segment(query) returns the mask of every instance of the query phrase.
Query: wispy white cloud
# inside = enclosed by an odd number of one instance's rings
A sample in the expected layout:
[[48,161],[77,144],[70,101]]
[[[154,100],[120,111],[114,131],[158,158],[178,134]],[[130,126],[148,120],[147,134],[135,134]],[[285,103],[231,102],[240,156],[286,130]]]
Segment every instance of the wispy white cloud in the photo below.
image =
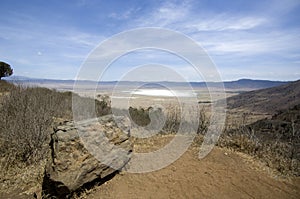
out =
[[267,32],[259,34],[251,34],[243,32],[238,33],[239,39],[235,39],[237,35],[233,35],[229,33],[220,34],[219,36],[195,35],[198,41],[203,41],[202,44],[210,53],[215,54],[237,53],[247,55],[266,53],[270,54],[279,52],[286,53],[291,53],[291,51],[296,50],[300,47],[297,42],[300,38],[300,37],[296,32],[300,32],[300,29],[296,30],[290,31],[270,32]]
[[133,22],[133,24],[135,23],[142,27],[149,26],[165,27],[185,32],[187,33],[197,31],[213,31],[236,30],[247,30],[255,28],[259,26],[263,25],[269,21],[265,17],[252,15],[246,16],[233,15],[229,13],[216,13],[212,15],[211,13],[205,13],[205,11],[201,11],[200,13],[195,12],[192,5],[185,1],[179,2],[181,3],[168,2],[154,9],[149,13],[142,16],[140,18]]
[[[267,78],[268,76],[278,78],[281,74],[287,79],[295,79],[295,73],[290,71],[298,67],[296,64],[300,57],[294,53],[299,51],[300,29],[296,27],[280,27],[279,23],[283,21],[285,15],[299,5],[299,1],[290,0],[285,3],[275,0],[267,4],[262,3],[262,6],[251,12],[213,12],[199,9],[195,12],[193,5],[185,2],[172,2],[164,3],[138,19],[133,21],[131,27],[155,26],[173,29],[182,32],[186,34],[203,46],[220,67],[225,69],[221,71],[228,77],[248,77],[246,76]],[[246,71],[241,65],[245,66],[249,65],[253,66],[255,65],[260,66]],[[171,41],[176,45],[185,45],[175,41]],[[274,70],[274,73],[268,73],[267,70]],[[278,60],[284,60],[283,63],[278,64]],[[265,64],[265,59],[272,60]],[[272,65],[277,67],[276,70],[272,69]],[[224,70],[232,71],[232,75]],[[288,69],[281,73],[283,68]],[[193,75],[190,71],[188,75]],[[294,54],[293,58],[290,54]],[[290,73],[290,78],[287,77]]]
[[[39,6],[29,6],[34,12],[24,12],[17,9],[6,9],[4,17],[0,18],[0,43],[5,48],[0,48],[1,59],[13,60],[17,67],[15,71],[28,72],[29,68],[24,69],[20,67],[33,67],[36,72],[42,74],[41,70],[48,71],[49,74],[67,74],[68,70],[72,70],[74,74],[89,53],[93,49],[102,41],[112,34],[132,28],[137,28],[153,26],[175,30],[183,33],[190,37],[204,47],[226,77],[257,76],[261,74],[277,77],[281,72],[286,79],[289,74],[294,77],[294,70],[300,69],[299,64],[300,56],[299,52],[300,30],[295,21],[288,21],[297,19],[291,13],[296,13],[295,9],[299,9],[300,4],[299,0],[289,0],[285,1],[273,0],[266,2],[244,3],[232,8],[229,2],[223,3],[224,9],[220,7],[215,8],[213,3],[201,2],[195,0],[149,1],[140,4],[129,2],[121,5],[118,3],[109,1],[105,2],[81,0],[77,1],[64,10],[59,12],[56,20],[52,21],[44,18],[39,18],[40,12],[35,11]],[[150,52],[139,57],[130,58],[128,62],[124,61],[117,67],[122,67],[131,63],[142,63],[143,61],[156,60],[157,64],[160,60],[164,65],[168,62],[182,73],[186,73],[190,80],[194,78],[194,73],[183,64],[174,59]],[[178,46],[184,48],[186,44],[176,40],[160,38],[158,42],[167,46]],[[132,45],[126,41],[117,41],[114,46],[129,47]],[[135,36],[134,40],[141,40],[148,38],[148,34]],[[273,74],[267,74],[266,70],[272,70],[272,65],[277,67]],[[101,56],[108,57],[117,52],[105,52]],[[184,53],[194,54],[193,51]],[[75,17],[82,15],[82,19]],[[246,8],[249,3],[251,8]],[[243,67],[248,66],[247,70]]]
[[227,14],[221,14],[211,18],[205,19],[205,18],[192,21],[184,25],[185,29],[189,29],[192,31],[215,31],[236,30],[247,30],[255,28],[266,23],[268,21],[264,18],[260,17],[255,17],[251,16],[249,17],[245,17],[231,16]]
[[151,13],[146,13],[135,21],[136,25],[142,27],[152,26],[161,27],[168,27],[168,26],[177,24],[184,21],[189,14],[190,6],[192,6],[184,1],[178,4],[170,1],[165,3],[159,7],[154,8]]
[[108,15],[111,18],[119,20],[126,20],[133,16],[136,13],[142,8],[138,7],[136,8],[131,8],[122,12],[113,12]]

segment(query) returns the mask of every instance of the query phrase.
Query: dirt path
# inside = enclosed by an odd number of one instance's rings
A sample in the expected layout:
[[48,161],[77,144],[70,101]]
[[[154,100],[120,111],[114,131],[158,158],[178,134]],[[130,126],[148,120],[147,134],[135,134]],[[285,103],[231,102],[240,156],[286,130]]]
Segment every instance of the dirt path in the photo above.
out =
[[201,160],[197,159],[197,151],[195,147],[188,151],[178,160],[169,166],[161,170],[154,172],[142,174],[132,174],[123,172],[101,186],[94,189],[85,195],[84,198],[90,198],[94,199],[99,198],[133,198],[131,199],[140,198],[201,198],[260,198],[298,198],[300,195],[300,179],[291,179],[287,180],[279,179],[273,176],[256,163],[252,161],[249,157],[244,155],[235,153],[225,149],[215,148],[206,158]]

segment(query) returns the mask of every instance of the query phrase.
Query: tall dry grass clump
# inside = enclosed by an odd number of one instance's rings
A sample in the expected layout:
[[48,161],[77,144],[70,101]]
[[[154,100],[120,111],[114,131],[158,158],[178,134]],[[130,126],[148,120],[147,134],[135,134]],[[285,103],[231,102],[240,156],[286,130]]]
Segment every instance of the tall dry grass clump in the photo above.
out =
[[0,118],[1,122],[0,127],[0,133],[1,143],[0,148],[2,157],[5,158],[4,167],[15,165],[22,163],[31,164],[44,158],[45,152],[45,145],[51,130],[51,125],[53,122],[54,117],[61,117],[70,118],[70,114],[71,112],[69,94],[64,94],[43,88],[26,88],[22,86],[17,86],[10,90],[10,94],[4,97],[0,105]]
[[[72,92],[59,92],[45,88],[34,87],[27,87],[18,85],[20,86],[14,86],[9,90],[9,94],[2,96],[0,102],[0,152],[2,161],[2,167],[6,168],[11,166],[28,165],[35,163],[46,158],[48,147],[48,140],[55,121],[61,118],[64,120],[71,120],[73,115],[72,112]],[[108,107],[106,102],[95,101],[97,116],[104,115],[110,112],[110,108]],[[85,98],[77,96],[84,103],[88,103],[95,99]]]

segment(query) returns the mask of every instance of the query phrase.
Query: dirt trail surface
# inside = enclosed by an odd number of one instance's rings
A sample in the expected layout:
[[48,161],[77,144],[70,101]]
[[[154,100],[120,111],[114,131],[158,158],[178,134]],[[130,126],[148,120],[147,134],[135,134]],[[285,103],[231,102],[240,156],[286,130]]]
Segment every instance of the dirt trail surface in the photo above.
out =
[[83,198],[89,198],[93,199],[100,198],[156,198],[211,198],[281,198],[299,198],[300,194],[300,178],[287,179],[283,179],[271,174],[266,168],[255,162],[248,156],[230,151],[225,149],[215,148],[208,156],[201,160],[197,158],[198,152],[196,148],[191,148],[179,159],[168,167],[154,172],[141,174],[134,174],[123,172],[104,184],[84,194]]

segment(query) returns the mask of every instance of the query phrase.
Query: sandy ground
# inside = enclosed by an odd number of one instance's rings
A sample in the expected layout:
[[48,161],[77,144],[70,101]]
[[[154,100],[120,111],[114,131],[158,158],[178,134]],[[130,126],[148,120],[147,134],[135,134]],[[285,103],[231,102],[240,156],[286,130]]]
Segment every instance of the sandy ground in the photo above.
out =
[[278,198],[282,199],[287,198],[299,198],[300,194],[300,178],[293,178],[289,179],[276,176],[272,171],[255,161],[250,157],[246,155],[228,150],[215,147],[211,153],[202,160],[198,159],[198,151],[197,147],[190,147],[190,149],[179,159],[172,164],[165,168],[154,172],[139,174],[133,174],[123,171],[112,179],[100,186],[88,191],[81,197],[94,199],[103,198],[131,198],[133,199],[142,198],[197,198]]

